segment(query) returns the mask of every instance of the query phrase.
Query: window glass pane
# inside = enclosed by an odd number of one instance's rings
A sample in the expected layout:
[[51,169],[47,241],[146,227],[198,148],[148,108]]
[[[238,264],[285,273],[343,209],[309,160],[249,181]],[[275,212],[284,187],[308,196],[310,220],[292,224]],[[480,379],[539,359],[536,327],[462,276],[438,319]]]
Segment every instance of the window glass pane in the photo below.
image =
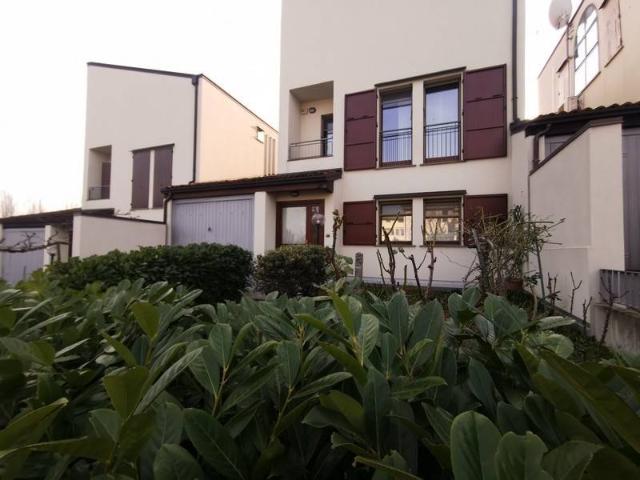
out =
[[448,201],[425,201],[424,207],[425,217],[424,221],[425,239],[428,243],[434,241],[438,242],[460,242],[460,220],[461,208],[460,199]]
[[597,44],[598,40],[598,30],[596,26],[594,26],[587,32],[586,39],[586,50],[587,52],[591,51],[593,47]]
[[459,153],[459,88],[457,84],[449,86],[427,89],[425,96],[425,148],[426,158],[456,157]]
[[282,244],[306,244],[306,207],[301,206],[299,207],[284,207],[282,210]]
[[594,24],[597,18],[597,13],[595,8],[591,6],[590,6],[585,13],[586,21],[585,20],[586,28],[587,28],[593,24]]
[[576,93],[580,93],[585,86],[586,85],[585,78],[585,74],[586,66],[584,63],[576,70],[575,77],[575,91]]
[[[389,237],[392,242],[410,242],[412,238],[412,219],[411,215],[407,215],[398,217],[396,222],[396,217],[383,217],[381,220],[381,228],[389,234]],[[385,239],[383,235],[381,239]]]
[[383,95],[381,104],[382,108],[382,132],[381,153],[383,163],[390,163],[411,160],[412,156],[411,121],[411,90],[401,92]]
[[586,70],[585,79],[586,83],[590,82],[596,75],[599,70],[599,65],[598,52],[597,48],[591,52],[588,56],[586,62]]
[[400,214],[400,215],[407,214],[411,214],[412,207],[410,203],[400,203],[396,204],[381,204],[381,215],[387,215],[394,216]]
[[586,30],[586,25],[584,22],[580,22],[577,29],[577,41],[579,41],[584,37]]
[[586,54],[586,41],[584,40],[577,44],[576,50],[575,65],[578,66],[584,61]]

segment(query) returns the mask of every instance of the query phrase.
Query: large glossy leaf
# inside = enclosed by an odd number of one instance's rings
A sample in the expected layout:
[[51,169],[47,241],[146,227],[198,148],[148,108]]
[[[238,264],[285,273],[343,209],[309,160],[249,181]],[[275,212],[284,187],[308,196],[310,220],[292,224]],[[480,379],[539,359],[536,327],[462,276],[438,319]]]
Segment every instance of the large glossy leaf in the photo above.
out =
[[327,394],[320,397],[320,402],[323,407],[341,414],[357,432],[364,433],[365,429],[365,413],[362,405],[350,396],[342,392],[335,390],[333,390]]
[[283,375],[287,386],[292,389],[296,382],[301,362],[301,354],[299,345],[292,341],[282,341],[276,349],[279,362],[279,370]]
[[266,383],[270,381],[274,373],[275,365],[269,365],[252,374],[244,383],[233,389],[222,406],[221,413],[224,413],[249,398],[262,388]]
[[369,356],[375,347],[377,342],[379,327],[379,321],[373,314],[363,314],[361,318],[360,327],[357,337],[358,346],[357,353],[357,359],[361,365],[364,365]]
[[363,400],[365,427],[368,436],[377,452],[382,452],[384,443],[388,432],[388,420],[387,416],[390,412],[391,406],[391,394],[389,384],[383,375],[375,369],[371,368],[368,373],[367,382],[364,387],[363,396]]
[[541,464],[542,458],[547,449],[545,445],[539,437],[529,432],[521,436],[510,432],[503,436],[498,445],[497,451],[495,455],[495,461],[498,480],[554,480],[552,476],[542,468]]
[[148,442],[145,448],[145,452],[147,452],[152,456],[156,455],[162,445],[169,444],[180,444],[181,442],[184,421],[182,409],[174,403],[166,402],[161,403],[156,402],[154,425]]
[[154,478],[157,480],[204,480],[205,476],[202,469],[198,463],[187,450],[178,445],[170,444],[165,444],[159,450],[153,465]]
[[542,356],[553,370],[559,374],[584,400],[588,404],[636,451],[640,453],[640,417],[629,408],[627,404],[596,377],[580,367],[549,352],[541,352]]
[[134,356],[131,352],[123,343],[118,340],[113,338],[106,333],[101,331],[101,334],[106,341],[122,358],[129,367],[135,367],[137,364],[136,360]]
[[117,439],[122,420],[119,414],[115,410],[107,409],[97,409],[89,412],[89,420],[96,435],[101,438],[106,438],[115,443]]
[[403,292],[396,292],[392,297],[387,306],[391,330],[401,344],[405,343],[408,337],[409,331],[409,310],[407,298]]
[[497,405],[495,395],[495,385],[489,372],[485,366],[474,358],[471,358],[468,365],[468,369],[469,377],[468,381],[469,387],[474,396],[484,405],[490,415],[495,419]]
[[216,359],[216,355],[210,345],[206,345],[202,350],[200,356],[193,361],[189,366],[191,372],[201,386],[211,394],[217,394],[218,392],[220,380],[220,366]]
[[587,467],[583,476],[583,480],[600,480],[604,479],[627,480],[637,480],[640,476],[640,468],[629,459],[619,452],[609,447],[603,447],[594,454],[593,458]]
[[450,444],[450,435],[453,419],[450,413],[442,408],[433,406],[424,402],[422,405],[429,424],[433,429],[440,439],[443,444]]
[[232,332],[232,328],[230,324],[218,323],[213,326],[209,335],[209,340],[217,361],[220,366],[227,369],[231,361],[231,354],[233,345]]
[[453,473],[456,479],[475,480],[497,480],[497,476],[494,459],[501,436],[495,425],[486,417],[476,412],[468,411],[457,416],[453,421],[450,434],[451,444],[451,460]]
[[497,424],[502,433],[512,432],[520,435],[524,435],[529,430],[527,418],[523,411],[510,404],[500,401],[497,405]]
[[10,337],[0,337],[0,345],[17,358],[25,362],[34,362],[46,366],[51,366],[55,358],[55,349],[48,343],[44,341],[25,342],[19,339]]
[[103,382],[108,395],[114,408],[123,419],[127,418],[136,408],[140,400],[145,383],[149,373],[147,368],[138,366],[121,373],[109,375],[103,378]]
[[421,395],[428,390],[435,387],[446,385],[445,379],[435,376],[428,376],[426,377],[422,377],[415,379],[408,379],[393,386],[392,393],[393,397],[402,400],[411,400]]
[[135,411],[137,413],[143,412],[156,398],[161,393],[166,389],[169,384],[201,354],[201,350],[200,348],[187,353],[167,369],[160,376],[146,392],[139,403]]
[[105,461],[109,458],[113,447],[113,443],[110,439],[100,438],[83,437],[75,439],[61,440],[31,444],[16,449],[0,451],[0,461],[6,457],[14,454],[21,450],[25,450],[41,452],[50,452],[80,458],[84,458]]
[[554,480],[579,480],[583,478],[583,474],[596,452],[604,446],[581,441],[570,441],[545,454],[542,464],[543,468],[552,476]]
[[27,443],[35,443],[39,438],[34,438],[34,433],[43,432],[56,416],[68,403],[67,398],[61,398],[48,405],[24,414],[13,420],[0,432],[0,450],[5,450],[23,445]]
[[242,460],[239,449],[225,428],[212,416],[200,410],[194,409],[185,409],[185,429],[190,440],[204,460],[209,464],[219,473],[227,478],[242,480],[247,479],[247,465]]
[[323,349],[337,360],[360,384],[365,384],[367,376],[366,372],[357,359],[348,353],[336,346],[328,343],[321,342],[320,344]]
[[137,302],[131,306],[131,309],[137,322],[145,333],[150,339],[154,339],[158,333],[160,322],[160,316],[157,308],[148,302]]
[[349,335],[349,336],[354,337],[356,336],[356,332],[354,324],[354,320],[348,304],[345,300],[343,300],[340,296],[333,292],[329,292],[329,295],[333,303],[335,309],[338,315]]
[[[387,474],[383,477],[378,477],[374,476],[375,480],[381,479],[408,480],[420,480],[420,478],[401,468],[395,465],[395,459],[390,456],[385,457],[382,461],[376,459],[360,456],[355,456],[355,462],[371,467],[380,472]],[[398,453],[394,451],[392,455],[400,456]],[[405,463],[403,460],[401,463]]]
[[143,413],[129,417],[124,423],[119,434],[117,445],[116,456],[122,461],[130,461],[137,458],[145,444],[149,439],[153,430],[155,411],[149,410]]
[[308,383],[307,385],[299,389],[293,398],[300,398],[318,393],[353,376],[347,372],[335,372],[337,373],[332,373]]
[[391,378],[393,372],[393,368],[397,351],[399,346],[398,341],[392,333],[386,332],[381,337],[381,346],[380,351],[382,372],[388,380]]

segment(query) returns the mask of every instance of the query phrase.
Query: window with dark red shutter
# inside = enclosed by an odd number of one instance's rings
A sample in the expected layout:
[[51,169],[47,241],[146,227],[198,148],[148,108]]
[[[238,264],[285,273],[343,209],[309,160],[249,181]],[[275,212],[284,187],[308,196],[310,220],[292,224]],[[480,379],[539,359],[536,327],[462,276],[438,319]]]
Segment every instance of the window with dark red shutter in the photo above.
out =
[[343,245],[376,245],[376,201],[371,201],[345,202],[343,206],[344,225],[343,232]]
[[344,170],[352,170],[371,169],[376,168],[376,135],[377,125],[376,121],[377,103],[376,90],[345,95],[345,132],[344,155]]
[[161,192],[161,189],[171,185],[172,173],[172,162],[173,146],[168,146],[155,149],[154,157],[154,172],[153,195],[153,208],[163,207],[163,196]]
[[472,246],[473,242],[468,232],[476,224],[482,219],[493,219],[496,221],[503,221],[507,219],[508,213],[508,194],[496,194],[494,195],[468,195],[464,197],[464,226],[465,234],[464,238],[466,246]]
[[149,208],[149,191],[150,169],[150,150],[141,150],[133,153],[132,197],[131,205],[133,209]]
[[506,94],[506,65],[484,69],[465,72],[463,89],[464,95],[463,124],[464,136],[463,155],[465,160],[469,160],[502,157],[507,155]]

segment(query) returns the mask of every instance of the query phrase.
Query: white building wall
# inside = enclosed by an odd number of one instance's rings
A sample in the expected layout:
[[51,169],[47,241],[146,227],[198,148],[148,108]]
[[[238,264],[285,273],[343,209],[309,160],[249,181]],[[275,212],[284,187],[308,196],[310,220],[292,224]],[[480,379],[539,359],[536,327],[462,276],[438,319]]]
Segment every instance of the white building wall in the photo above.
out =
[[[193,166],[195,89],[190,77],[168,75],[89,65],[87,80],[87,107],[86,120],[84,182],[82,209],[114,208],[117,214],[130,214],[134,217],[162,221],[163,214],[162,209],[138,209],[131,212],[132,178],[132,150],[174,144],[172,174],[172,184],[185,184],[192,180]],[[90,149],[111,146],[111,190],[109,199],[89,201],[86,194],[96,178],[91,176],[90,160]]]
[[166,230],[166,225],[161,223],[147,222],[96,216],[80,215],[75,215],[73,225],[73,236],[72,255],[82,258],[94,255],[101,255],[114,250],[125,252],[137,249],[144,246],[157,246],[165,244]]

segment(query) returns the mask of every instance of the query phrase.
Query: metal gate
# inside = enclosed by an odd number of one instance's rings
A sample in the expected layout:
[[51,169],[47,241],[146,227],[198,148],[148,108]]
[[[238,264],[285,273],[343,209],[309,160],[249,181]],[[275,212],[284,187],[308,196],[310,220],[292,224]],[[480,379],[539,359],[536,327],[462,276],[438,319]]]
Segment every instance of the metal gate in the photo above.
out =
[[[2,252],[1,273],[2,278],[11,284],[14,284],[28,277],[34,271],[43,267],[44,251],[40,249],[32,251],[16,253]],[[3,236],[4,240],[3,245],[8,246],[18,245],[28,239],[33,246],[42,245],[44,242],[44,228],[30,228],[12,229],[6,228],[3,232]]]
[[640,271],[640,129],[623,130],[623,178],[624,212],[625,246],[625,258],[626,270]]
[[233,244],[253,252],[254,218],[254,201],[253,196],[236,196],[205,199],[181,200],[174,201],[172,208],[171,243],[175,245],[184,245],[194,243],[210,243]]

